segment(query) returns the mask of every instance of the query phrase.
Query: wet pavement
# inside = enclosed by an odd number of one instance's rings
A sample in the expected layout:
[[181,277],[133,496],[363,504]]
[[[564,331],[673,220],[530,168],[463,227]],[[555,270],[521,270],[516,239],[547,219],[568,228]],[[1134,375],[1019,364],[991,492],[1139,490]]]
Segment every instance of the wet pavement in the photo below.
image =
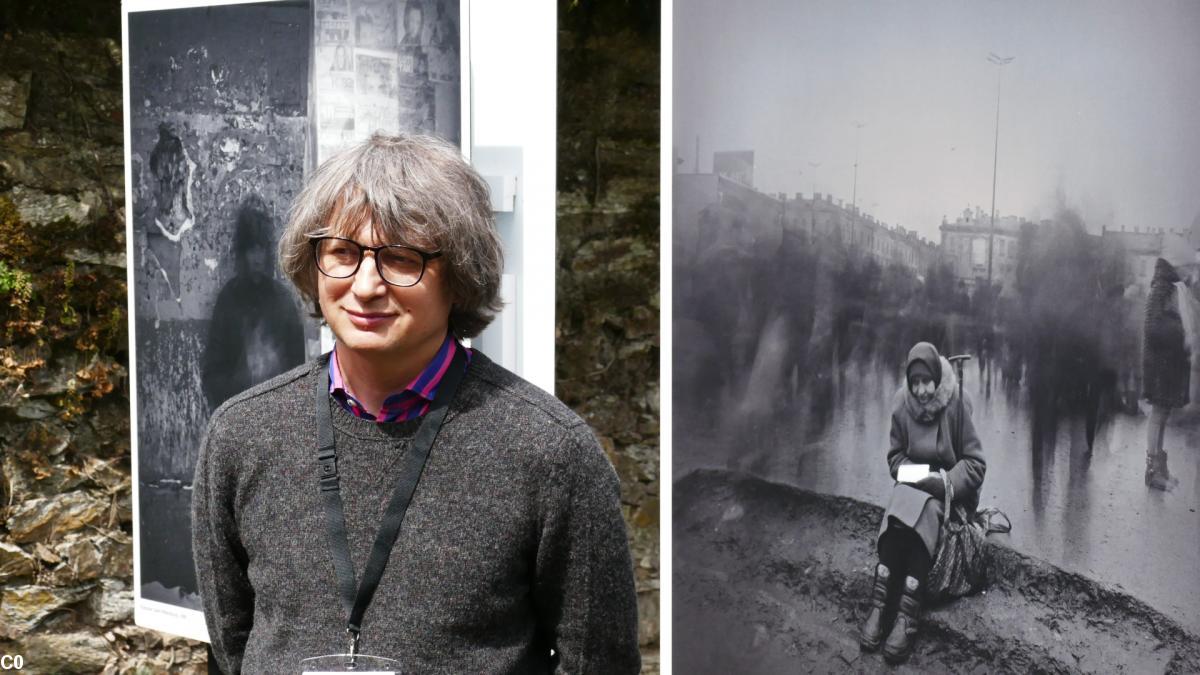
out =
[[[998,507],[1010,517],[1013,527],[1010,535],[993,535],[1022,552],[1131,594],[1196,634],[1200,634],[1200,444],[1200,411],[1186,411],[1171,418],[1165,442],[1179,486],[1168,494],[1148,490],[1143,483],[1146,417],[1117,413],[1102,423],[1089,453],[1083,417],[1052,418],[1035,441],[1026,395],[1007,393],[994,380],[990,396],[983,390],[979,367],[971,363],[966,372],[966,387],[975,404],[973,419],[989,462],[980,505]],[[809,490],[884,504],[892,485],[885,459],[891,398],[900,376],[877,366],[848,366],[840,380],[825,387],[797,387],[793,376],[794,400],[784,405],[747,405],[745,395],[721,402],[716,409],[728,412],[721,418],[688,419],[685,407],[675,409],[674,471],[677,478],[696,468],[730,468]]]

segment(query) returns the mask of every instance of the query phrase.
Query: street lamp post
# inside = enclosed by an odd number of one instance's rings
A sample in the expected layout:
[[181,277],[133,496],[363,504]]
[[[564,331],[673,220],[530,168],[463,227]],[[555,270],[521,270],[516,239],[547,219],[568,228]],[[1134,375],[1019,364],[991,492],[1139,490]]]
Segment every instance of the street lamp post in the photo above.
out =
[[998,159],[998,140],[1000,97],[1000,84],[1001,80],[999,68],[1011,62],[1015,57],[1002,57],[994,53],[989,53],[987,60],[998,67],[997,74],[997,89],[995,127],[991,218],[988,241],[988,292],[990,296],[992,290],[993,272],[993,255],[995,224],[995,202]]
[[852,192],[852,204],[850,216],[851,220],[850,235],[850,242],[851,246],[856,246],[856,228],[858,221],[858,217],[856,207],[857,185],[857,175],[860,143],[859,142],[861,130],[866,124],[855,121],[856,133],[855,155],[854,170],[854,178]]
[[856,134],[855,155],[854,168],[854,175],[852,193],[852,214],[856,204],[857,174],[859,155],[859,147],[860,133],[865,124],[860,122],[855,122]]

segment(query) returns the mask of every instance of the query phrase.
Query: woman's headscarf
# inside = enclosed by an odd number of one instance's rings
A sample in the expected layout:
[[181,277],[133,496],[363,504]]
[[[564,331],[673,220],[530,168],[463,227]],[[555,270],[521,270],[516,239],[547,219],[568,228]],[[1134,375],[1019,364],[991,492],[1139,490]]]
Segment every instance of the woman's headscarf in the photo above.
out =
[[[926,424],[933,422],[952,400],[957,386],[957,379],[948,361],[941,357],[934,346],[927,342],[920,342],[912,347],[906,360],[904,389],[906,406],[914,418],[919,422]],[[922,404],[912,392],[907,380],[913,365],[919,363],[929,370],[937,387],[933,398]]]
[[1182,280],[1174,265],[1165,259],[1160,257],[1156,261],[1155,267],[1151,283],[1161,285],[1169,285]]
[[906,363],[905,375],[907,379],[912,373],[915,366],[924,366],[935,384],[940,384],[941,378],[941,368],[940,357],[936,349],[930,342],[919,342],[911,348]]

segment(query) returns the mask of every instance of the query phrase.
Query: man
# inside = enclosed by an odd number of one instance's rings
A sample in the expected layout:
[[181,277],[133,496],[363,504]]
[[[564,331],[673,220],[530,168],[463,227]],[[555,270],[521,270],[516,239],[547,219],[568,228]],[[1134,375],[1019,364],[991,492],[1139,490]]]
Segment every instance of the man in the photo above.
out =
[[193,495],[193,546],[213,655],[224,672],[300,672],[303,658],[351,651],[398,660],[404,673],[636,673],[639,668],[636,598],[615,473],[585,423],[560,402],[458,342],[481,332],[497,309],[501,254],[485,184],[452,146],[427,136],[376,137],[323,163],[297,199],[280,244],[280,265],[338,339],[333,352],[232,398],[214,413],[201,448]]

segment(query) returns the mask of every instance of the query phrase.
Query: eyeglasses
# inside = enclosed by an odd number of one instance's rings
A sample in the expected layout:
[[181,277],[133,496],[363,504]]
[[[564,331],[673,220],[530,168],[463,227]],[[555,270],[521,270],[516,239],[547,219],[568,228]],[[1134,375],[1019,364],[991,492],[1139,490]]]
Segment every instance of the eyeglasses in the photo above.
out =
[[310,239],[318,270],[328,277],[341,279],[355,276],[367,251],[373,252],[376,266],[381,278],[388,284],[403,287],[410,287],[420,282],[428,261],[441,256],[442,251],[428,252],[401,245],[366,246],[352,240],[338,237],[316,237]]

